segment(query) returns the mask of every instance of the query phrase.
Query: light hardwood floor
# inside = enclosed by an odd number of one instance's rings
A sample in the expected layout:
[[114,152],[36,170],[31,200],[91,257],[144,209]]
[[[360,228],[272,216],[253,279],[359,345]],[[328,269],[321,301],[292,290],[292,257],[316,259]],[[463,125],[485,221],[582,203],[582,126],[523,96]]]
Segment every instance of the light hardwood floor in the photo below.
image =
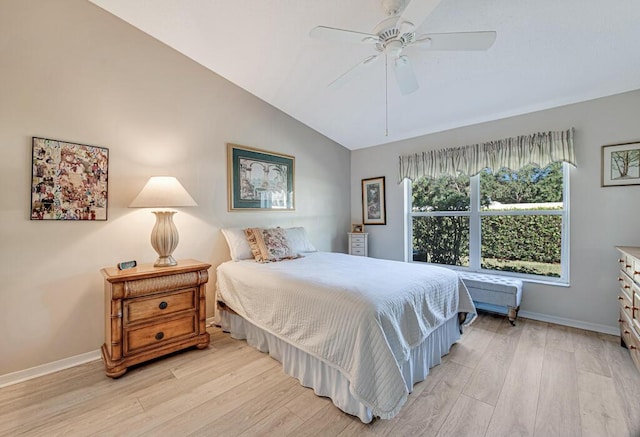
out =
[[135,367],[117,381],[105,376],[102,361],[97,361],[0,389],[0,435],[128,436],[133,435],[165,436],[257,436],[272,435],[367,436],[537,436],[542,437],[567,436],[640,436],[640,375],[633,366],[627,350],[619,346],[619,338],[520,318],[513,328],[503,316],[481,314],[440,365],[433,368],[426,381],[417,384],[400,414],[390,421],[377,420],[367,426],[338,410],[328,399],[318,397],[282,372],[279,362],[214,328],[208,328],[213,341],[207,350],[188,350]]

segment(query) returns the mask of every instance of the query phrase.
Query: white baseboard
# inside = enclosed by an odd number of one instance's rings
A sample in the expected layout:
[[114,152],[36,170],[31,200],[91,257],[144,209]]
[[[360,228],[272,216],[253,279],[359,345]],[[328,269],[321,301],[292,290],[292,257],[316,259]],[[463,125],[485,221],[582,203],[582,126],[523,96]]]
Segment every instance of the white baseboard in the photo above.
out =
[[27,369],[3,375],[0,375],[0,388],[59,371],[95,360],[101,359],[101,351],[98,350],[93,351],[45,364]]
[[525,311],[518,311],[518,317],[520,317],[546,322],[588,330],[617,336],[620,334],[619,328],[615,326],[611,326],[591,323],[577,320],[537,313]]
[[[3,375],[0,375],[0,388],[8,386],[34,378],[69,368],[95,360],[101,359],[101,350],[96,350],[90,352],[23,370]],[[616,327],[590,323],[571,319],[524,311],[519,311],[518,316],[525,318],[567,326],[613,335],[619,335],[619,329]],[[216,324],[215,318],[211,317],[207,319],[207,325]]]

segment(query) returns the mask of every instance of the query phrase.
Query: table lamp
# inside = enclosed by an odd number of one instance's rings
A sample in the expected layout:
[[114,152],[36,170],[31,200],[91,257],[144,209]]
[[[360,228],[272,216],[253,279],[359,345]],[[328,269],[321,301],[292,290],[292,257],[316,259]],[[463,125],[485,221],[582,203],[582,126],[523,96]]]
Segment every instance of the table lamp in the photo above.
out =
[[[153,208],[163,208],[193,206],[198,205],[175,177],[155,176],[150,178],[138,195],[128,207]],[[179,237],[177,229],[173,221],[173,215],[178,211],[152,211],[156,216],[156,222],[151,234],[151,244],[159,256],[153,266],[158,267],[174,266],[178,264],[172,255],[179,242]]]

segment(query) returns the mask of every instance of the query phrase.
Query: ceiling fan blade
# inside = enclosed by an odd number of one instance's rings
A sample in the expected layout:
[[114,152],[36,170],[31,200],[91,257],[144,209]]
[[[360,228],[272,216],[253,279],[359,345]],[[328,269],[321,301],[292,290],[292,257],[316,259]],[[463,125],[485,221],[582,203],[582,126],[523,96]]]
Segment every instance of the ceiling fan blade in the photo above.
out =
[[495,31],[480,31],[478,32],[442,33],[438,34],[427,34],[419,36],[416,41],[412,44],[424,50],[458,50],[462,51],[483,50],[489,49],[495,41],[497,35]]
[[407,22],[411,24],[414,30],[418,28],[439,4],[441,0],[411,0],[402,13],[398,22],[400,24]]
[[327,85],[330,87],[338,87],[344,84],[354,77],[367,66],[372,65],[379,57],[382,53],[378,53],[378,54],[370,56],[366,58],[347,71]]
[[310,31],[310,36],[314,38],[332,41],[362,43],[375,43],[379,41],[378,35],[360,32],[342,29],[324,26],[317,26]]
[[416,91],[419,87],[409,58],[405,54],[395,59],[393,67],[396,78],[396,80],[402,95],[407,95]]

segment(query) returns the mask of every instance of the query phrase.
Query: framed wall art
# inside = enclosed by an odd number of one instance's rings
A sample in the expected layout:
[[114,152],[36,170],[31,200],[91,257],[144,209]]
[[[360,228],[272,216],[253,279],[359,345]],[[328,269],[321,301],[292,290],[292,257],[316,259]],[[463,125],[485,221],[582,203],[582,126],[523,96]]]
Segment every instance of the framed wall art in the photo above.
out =
[[32,175],[30,220],[107,220],[108,178],[108,148],[85,145],[43,138],[32,137]]
[[363,218],[363,225],[386,225],[386,213],[385,190],[385,176],[373,178],[365,179],[362,180],[362,196]]
[[291,156],[228,143],[228,198],[230,211],[241,210],[261,210],[290,211],[295,209],[294,192],[295,157]]
[[640,185],[640,142],[633,143],[628,143],[608,145],[602,146],[602,160],[601,183],[603,187],[609,186]]

